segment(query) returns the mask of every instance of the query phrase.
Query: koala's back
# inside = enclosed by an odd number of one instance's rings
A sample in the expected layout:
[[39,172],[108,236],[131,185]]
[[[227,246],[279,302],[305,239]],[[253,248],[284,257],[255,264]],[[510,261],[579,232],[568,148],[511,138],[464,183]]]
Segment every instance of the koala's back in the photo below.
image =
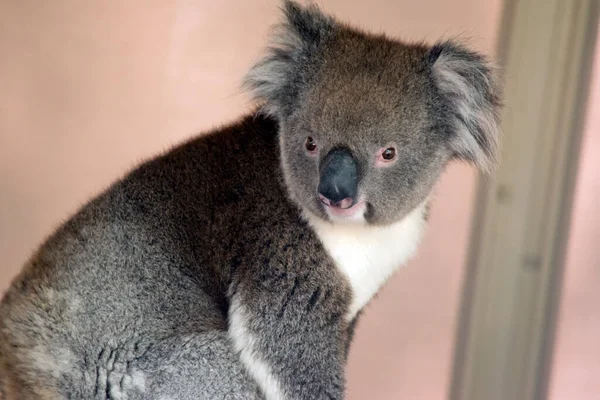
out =
[[241,248],[238,230],[241,218],[253,218],[245,209],[260,207],[260,200],[245,201],[246,197],[260,192],[265,202],[284,196],[278,176],[272,176],[278,165],[275,123],[260,117],[251,117],[218,132],[189,142],[141,166],[84,207],[43,244],[8,291],[0,306],[0,383],[9,398],[53,399],[57,398],[106,399],[201,398],[255,398],[259,396],[255,384],[250,381],[230,346],[227,336],[227,301],[225,296],[231,276],[229,255],[221,253],[224,248]]

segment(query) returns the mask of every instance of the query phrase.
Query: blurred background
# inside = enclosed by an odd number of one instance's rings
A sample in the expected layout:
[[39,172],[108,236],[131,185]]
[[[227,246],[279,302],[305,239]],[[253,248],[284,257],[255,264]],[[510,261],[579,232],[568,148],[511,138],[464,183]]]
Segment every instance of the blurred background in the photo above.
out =
[[[195,134],[227,122],[248,110],[248,99],[237,90],[244,72],[260,55],[270,25],[278,19],[278,0],[164,0],[94,1],[59,0],[49,1],[21,0],[0,2],[0,231],[0,293],[5,289],[35,247],[78,207],[142,160]],[[452,164],[439,185],[426,238],[416,258],[396,275],[371,305],[361,320],[350,358],[348,378],[349,399],[447,399],[451,377],[453,351],[468,244],[476,175],[468,166]],[[597,210],[600,191],[600,50],[596,50],[593,85],[588,106],[569,242],[549,398],[587,400],[600,398],[600,214]],[[468,39],[472,46],[489,54],[495,51],[502,9],[502,0],[369,0],[320,0],[324,9],[358,26],[407,39],[435,40],[457,36]]]

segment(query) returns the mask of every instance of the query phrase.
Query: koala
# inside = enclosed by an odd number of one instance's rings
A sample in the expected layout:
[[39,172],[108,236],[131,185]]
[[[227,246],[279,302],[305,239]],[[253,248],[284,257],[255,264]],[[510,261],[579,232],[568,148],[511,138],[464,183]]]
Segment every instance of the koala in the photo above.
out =
[[39,246],[5,294],[0,305],[0,385],[6,399],[342,399],[345,394],[344,374],[348,351],[359,315],[388,279],[413,255],[423,234],[432,191],[447,163],[460,159],[489,172],[497,161],[500,91],[492,64],[483,56],[452,40],[431,45],[405,42],[352,27],[312,6],[302,6],[287,0],[282,3],[283,18],[264,57],[249,72],[244,83],[258,104],[255,109],[233,122],[189,140],[141,164],[83,206]]

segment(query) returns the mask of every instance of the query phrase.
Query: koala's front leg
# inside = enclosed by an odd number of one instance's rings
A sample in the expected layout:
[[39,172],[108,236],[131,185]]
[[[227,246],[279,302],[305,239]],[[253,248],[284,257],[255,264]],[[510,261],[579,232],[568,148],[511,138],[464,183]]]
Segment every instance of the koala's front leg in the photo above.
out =
[[229,314],[229,333],[242,362],[261,388],[268,400],[281,399],[342,399],[344,395],[345,380],[344,375],[346,342],[348,333],[348,325],[345,319],[343,289],[337,288],[329,282],[320,283],[308,275],[290,277],[288,272],[276,276],[261,276],[239,283],[231,292]]

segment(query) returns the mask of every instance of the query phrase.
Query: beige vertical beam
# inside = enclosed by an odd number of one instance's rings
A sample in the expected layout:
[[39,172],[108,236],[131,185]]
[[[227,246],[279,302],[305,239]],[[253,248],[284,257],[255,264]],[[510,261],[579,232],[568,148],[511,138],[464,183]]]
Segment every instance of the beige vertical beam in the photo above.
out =
[[594,44],[598,22],[599,0],[506,0],[498,56],[504,75],[506,108],[503,114],[503,138],[501,165],[494,178],[481,182],[478,193],[469,260],[456,347],[454,374],[450,396],[451,400],[542,400],[546,398],[556,313],[576,168]]

